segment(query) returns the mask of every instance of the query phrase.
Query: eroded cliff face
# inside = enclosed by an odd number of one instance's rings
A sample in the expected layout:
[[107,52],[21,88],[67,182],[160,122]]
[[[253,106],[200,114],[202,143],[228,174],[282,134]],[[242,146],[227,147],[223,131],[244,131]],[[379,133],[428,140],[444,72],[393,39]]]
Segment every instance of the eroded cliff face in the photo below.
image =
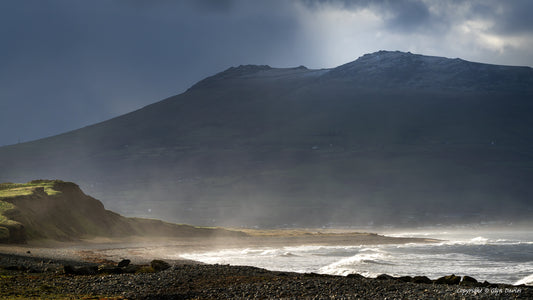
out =
[[27,238],[26,237],[26,233],[25,229],[23,225],[17,222],[11,222],[0,225],[0,243],[25,243]]
[[186,236],[209,236],[217,234],[240,234],[224,230],[197,228],[192,226],[167,223],[157,220],[133,218],[127,218],[105,209],[101,201],[83,193],[79,186],[71,182],[55,181],[41,181],[45,186],[27,186],[24,195],[0,196],[0,201],[6,209],[2,213],[3,218],[0,222],[0,243],[24,243],[31,239],[48,239],[60,241],[76,241],[84,238],[99,237],[115,237],[146,236],[150,237],[163,236],[175,237]]
[[73,183],[57,181],[53,183],[52,189],[57,193],[48,194],[43,187],[36,187],[32,188],[31,194],[4,198],[2,200],[14,206],[3,214],[8,219],[5,223],[10,226],[4,226],[8,231],[8,237],[3,242],[23,242],[29,239],[51,239],[63,241],[68,241],[94,235],[101,236],[107,236],[121,233],[125,234],[132,231],[126,218],[106,211],[102,203],[98,200],[84,194],[77,185]]

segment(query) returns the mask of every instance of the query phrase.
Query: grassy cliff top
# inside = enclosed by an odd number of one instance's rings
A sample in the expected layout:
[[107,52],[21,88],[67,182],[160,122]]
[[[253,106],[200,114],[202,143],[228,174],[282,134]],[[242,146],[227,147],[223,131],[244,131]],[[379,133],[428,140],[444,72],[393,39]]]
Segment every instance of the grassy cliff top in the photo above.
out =
[[223,236],[242,236],[244,233],[219,229],[200,228],[192,226],[167,223],[159,220],[134,218],[127,218],[111,211],[106,210],[102,202],[85,194],[75,183],[58,180],[35,180],[24,184],[6,183],[0,184],[0,243],[22,243],[34,239],[46,239],[62,241],[73,241],[81,239],[97,237],[129,237],[133,236],[156,237],[205,237],[218,235]]
[[60,191],[54,189],[54,185],[63,181],[59,180],[34,180],[27,183],[0,183],[0,224],[6,224],[12,222],[4,216],[4,213],[15,208],[15,206],[11,203],[3,200],[14,197],[21,196],[27,196],[32,194],[38,188],[43,188],[45,193],[50,196],[57,195],[61,193]]
[[43,188],[46,193],[51,196],[56,195],[62,193],[59,191],[54,189],[55,183],[61,183],[61,180],[34,180],[27,183],[0,183],[0,200],[3,198],[7,198],[11,197],[31,195],[36,188]]

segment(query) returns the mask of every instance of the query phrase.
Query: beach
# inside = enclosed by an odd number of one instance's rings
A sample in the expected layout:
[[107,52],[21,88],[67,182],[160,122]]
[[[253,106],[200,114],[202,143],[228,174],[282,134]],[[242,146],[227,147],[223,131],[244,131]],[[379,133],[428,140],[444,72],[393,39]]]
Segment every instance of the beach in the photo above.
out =
[[[0,245],[0,260],[1,272],[0,297],[18,299],[22,298],[95,299],[99,298],[122,299],[317,299],[514,299],[529,299],[533,297],[533,288],[526,286],[514,286],[483,282],[461,282],[457,284],[438,283],[427,278],[381,276],[369,278],[356,274],[341,276],[306,273],[271,271],[257,267],[214,264],[206,264],[180,258],[178,254],[236,247],[248,247],[286,245],[362,245],[414,243],[431,243],[437,241],[430,239],[394,238],[365,233],[290,231],[255,231],[242,238],[216,238],[148,239],[144,238],[126,239],[95,239],[76,243],[36,242],[25,245]],[[91,275],[67,274],[65,266],[96,268],[106,266],[108,271],[100,272]],[[139,266],[133,274],[120,271],[115,265],[126,259]],[[170,266],[163,270],[154,270],[149,268],[151,262],[158,259],[166,261]]]

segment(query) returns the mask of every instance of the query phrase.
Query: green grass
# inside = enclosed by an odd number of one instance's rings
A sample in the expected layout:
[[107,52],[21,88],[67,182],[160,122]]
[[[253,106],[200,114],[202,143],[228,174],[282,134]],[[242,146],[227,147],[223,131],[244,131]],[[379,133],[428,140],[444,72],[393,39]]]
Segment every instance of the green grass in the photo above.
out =
[[4,216],[5,212],[12,209],[15,209],[15,205],[9,202],[3,200],[14,197],[31,195],[36,188],[44,188],[44,191],[49,195],[56,195],[62,193],[54,189],[54,184],[62,182],[58,180],[35,180],[27,183],[19,184],[21,183],[0,183],[0,224],[7,224],[10,220]]
[[3,214],[5,211],[12,209],[16,208],[15,207],[14,205],[8,202],[2,201],[0,201],[0,224],[3,224],[9,221],[8,220]]
[[0,198],[6,198],[20,196],[25,196],[30,195],[32,194],[35,187],[15,187],[5,190],[0,190]]
[[0,183],[0,199],[3,198],[21,196],[31,195],[36,188],[42,187],[48,195],[56,195],[61,193],[54,189],[54,184],[62,182],[59,180],[35,180],[27,183]]

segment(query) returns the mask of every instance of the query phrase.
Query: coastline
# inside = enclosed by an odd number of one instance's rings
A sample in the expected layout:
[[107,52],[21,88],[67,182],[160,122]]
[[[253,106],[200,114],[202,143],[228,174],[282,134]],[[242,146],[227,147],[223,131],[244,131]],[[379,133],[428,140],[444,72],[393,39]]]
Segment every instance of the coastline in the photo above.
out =
[[[505,298],[527,299],[533,297],[533,287],[483,283],[454,285],[431,283],[416,283],[403,278],[384,277],[378,278],[366,278],[359,275],[346,276],[324,275],[309,273],[277,272],[248,266],[212,265],[181,259],[171,259],[161,249],[174,249],[176,254],[188,252],[234,247],[297,244],[329,245],[343,243],[353,245],[362,245],[390,243],[436,242],[430,239],[393,238],[365,233],[321,233],[285,231],[281,233],[257,231],[245,238],[216,238],[152,239],[140,238],[115,240],[105,239],[86,240],[82,243],[66,243],[37,241],[26,245],[0,245],[1,284],[0,289],[0,298],[56,298],[105,297],[113,299],[200,299],[259,298],[267,299],[288,298],[328,298],[335,297],[348,299],[415,298],[458,299],[492,299]],[[144,265],[155,259],[162,259],[170,263],[171,268],[155,273],[82,275],[65,275],[64,265],[90,265],[115,264],[126,257],[134,264]],[[17,269],[8,267],[16,265],[25,267]]]
[[153,259],[180,260],[187,260],[178,258],[180,254],[236,248],[269,247],[309,245],[324,246],[349,246],[395,244],[418,243],[433,243],[438,242],[442,240],[427,238],[393,237],[373,233],[357,232],[320,231],[304,229],[301,230],[245,230],[246,236],[239,237],[215,236],[210,238],[193,236],[178,238],[157,237],[153,238],[145,237],[107,238],[96,237],[73,242],[62,242],[50,240],[37,240],[31,241],[26,244],[0,244],[0,253],[9,254],[27,255],[27,251],[31,252],[30,256],[37,256],[53,258],[64,258],[72,260],[108,259],[117,261],[123,258],[128,258],[133,262],[141,264],[146,263]]

